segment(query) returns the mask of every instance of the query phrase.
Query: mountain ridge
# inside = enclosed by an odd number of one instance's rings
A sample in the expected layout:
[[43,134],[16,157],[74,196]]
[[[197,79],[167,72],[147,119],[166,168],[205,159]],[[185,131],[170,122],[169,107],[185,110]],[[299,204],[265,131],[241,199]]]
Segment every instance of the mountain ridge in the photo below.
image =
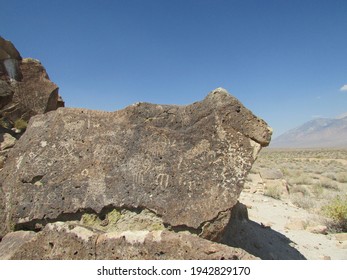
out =
[[277,137],[271,142],[270,147],[277,148],[333,148],[347,147],[347,115],[346,113],[334,118],[319,118],[311,120],[305,123],[300,126],[290,130],[284,133]]

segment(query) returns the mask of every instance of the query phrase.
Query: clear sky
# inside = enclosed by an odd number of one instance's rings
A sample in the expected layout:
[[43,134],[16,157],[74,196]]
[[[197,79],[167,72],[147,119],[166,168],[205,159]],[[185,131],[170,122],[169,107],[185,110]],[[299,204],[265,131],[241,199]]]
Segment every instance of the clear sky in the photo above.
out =
[[46,68],[52,81],[59,85],[61,94],[68,107],[81,107],[113,111],[139,101],[166,104],[188,104],[202,99],[213,89],[219,87],[225,88],[256,114],[268,122],[273,128],[276,136],[316,117],[334,117],[347,112],[347,0],[113,0],[55,1],[0,0],[0,35],[13,42],[23,57],[38,58]]

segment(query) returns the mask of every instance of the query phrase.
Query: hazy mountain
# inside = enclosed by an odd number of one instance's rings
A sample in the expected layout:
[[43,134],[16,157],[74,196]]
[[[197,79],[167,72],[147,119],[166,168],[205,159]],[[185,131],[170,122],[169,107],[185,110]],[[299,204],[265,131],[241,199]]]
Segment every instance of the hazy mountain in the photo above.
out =
[[320,118],[312,120],[308,122],[297,128],[291,130],[285,133],[274,139],[271,143],[270,147],[297,148],[304,148],[327,147],[347,147],[347,114],[344,114],[334,119],[324,118]]

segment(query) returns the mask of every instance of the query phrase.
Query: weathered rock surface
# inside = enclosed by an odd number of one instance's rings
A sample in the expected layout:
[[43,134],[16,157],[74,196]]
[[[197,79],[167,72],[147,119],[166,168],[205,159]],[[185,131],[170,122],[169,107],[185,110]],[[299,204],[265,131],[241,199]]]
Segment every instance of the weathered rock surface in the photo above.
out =
[[24,131],[28,121],[31,117],[37,114],[41,114],[58,108],[65,105],[58,93],[58,87],[50,81],[46,71],[39,61],[32,59],[23,59],[18,51],[12,43],[0,37],[0,146],[0,169],[1,169],[7,157],[8,149],[14,145],[17,138],[19,138]]
[[0,150],[4,150],[10,148],[14,146],[16,141],[16,138],[11,135],[12,134],[5,133],[4,134],[0,134]]
[[[22,119],[28,121],[32,116],[54,110],[64,105],[58,93],[58,86],[50,81],[46,71],[40,62],[34,59],[23,59],[18,62],[19,64],[17,71],[21,73],[21,80],[0,80],[0,111],[1,117],[4,117],[13,123],[18,119]],[[2,78],[7,78],[4,75]]]
[[17,232],[12,232],[7,234],[2,240],[0,244],[0,260],[2,260],[11,259],[16,252],[27,242],[31,240],[35,235],[35,232],[31,231],[15,231]]
[[[13,44],[9,41],[6,40],[0,36],[0,77],[5,75],[12,79],[16,80],[21,78],[21,74],[18,70],[18,62],[22,59],[20,54]],[[0,92],[1,94],[1,89]]]
[[62,100],[58,93],[58,86],[50,81],[46,71],[40,62],[34,59],[23,59],[18,51],[12,43],[0,37],[0,117],[5,119],[13,124],[17,119],[21,119],[28,121],[33,115],[40,114],[53,110],[64,105]]
[[72,225],[61,222],[57,222],[52,224],[48,224],[43,231],[36,233],[29,231],[19,231],[7,234],[4,239],[0,244],[0,259],[107,259],[111,260],[116,259],[214,259],[254,259],[256,258],[241,249],[230,247],[203,239],[188,233],[177,233],[165,230],[157,231],[150,231],[146,230],[103,233],[99,233],[87,228],[77,225]]
[[220,88],[210,93],[203,101],[186,106],[155,105],[146,103],[139,103],[116,112],[110,113],[80,109],[61,108],[32,118],[26,132],[11,151],[8,159],[0,175],[1,188],[4,196],[0,220],[5,220],[0,225],[0,237],[14,229],[34,229],[36,224],[44,225],[51,221],[69,220],[70,216],[88,211],[99,214],[107,208],[138,210],[147,209],[161,218],[166,228],[178,230],[188,230],[214,240],[219,238],[230,218],[230,210],[236,203],[243,186],[245,178],[262,146],[268,145],[271,135],[271,131],[264,121],[257,118],[236,99]]

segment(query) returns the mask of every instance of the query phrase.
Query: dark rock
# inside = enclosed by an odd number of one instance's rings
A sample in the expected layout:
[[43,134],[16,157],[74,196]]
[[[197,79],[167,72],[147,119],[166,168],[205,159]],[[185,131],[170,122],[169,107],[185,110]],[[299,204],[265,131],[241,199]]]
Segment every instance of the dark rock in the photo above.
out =
[[5,117],[13,123],[18,119],[22,119],[28,121],[32,116],[53,110],[65,105],[58,93],[58,87],[50,81],[46,71],[39,61],[34,59],[22,59],[19,53],[12,43],[0,37],[0,119]]
[[19,53],[17,49],[15,47],[11,42],[6,40],[0,36],[0,77],[5,75],[9,77],[11,81],[12,80],[16,80],[18,81],[22,78],[21,73],[19,69],[19,62],[22,58]]
[[14,92],[14,90],[10,84],[5,81],[0,79],[0,110],[6,105],[10,103],[12,100]]
[[50,221],[58,221],[65,216],[87,210],[100,213],[107,207],[131,209],[148,209],[162,218],[164,224],[173,229],[195,232],[207,238],[216,239],[223,230],[229,219],[228,213],[221,218],[220,213],[229,211],[236,203],[243,186],[245,178],[262,146],[268,145],[272,133],[266,123],[256,117],[237,100],[222,89],[217,89],[209,94],[203,101],[186,106],[157,105],[145,103],[139,103],[116,112],[110,113],[80,109],[61,108],[43,115],[37,115],[31,119],[26,132],[12,150],[0,175],[0,183],[6,198],[5,212],[0,212],[0,219],[7,219],[0,226],[0,236],[10,231],[11,224],[18,228],[33,228],[36,222],[44,224]]
[[[6,99],[9,103],[3,102],[5,101],[0,102],[3,106],[0,111],[1,116],[7,117],[9,119],[14,123],[18,119],[23,119],[27,121],[33,116],[37,114],[41,114],[58,108],[61,104],[60,97],[58,94],[58,87],[50,81],[45,69],[39,61],[32,59],[23,59],[20,64],[20,69],[23,76],[22,80],[18,82],[7,83],[6,90]],[[7,88],[11,86],[11,91]],[[11,92],[14,94],[11,96]]]
[[[50,81],[46,71],[39,61],[32,59],[22,59],[19,53],[12,43],[0,37],[0,145],[1,149],[8,148],[14,144],[9,142],[5,143],[4,140],[19,138],[24,131],[28,121],[32,116],[54,110],[59,107],[64,106],[64,102],[58,94],[58,87]],[[0,170],[3,166],[9,149],[4,153],[0,153]],[[11,134],[14,138],[9,137]]]
[[22,59],[19,52],[11,42],[6,40],[0,36],[0,79],[4,78],[6,76],[13,80],[20,80],[21,78],[21,73],[18,66],[19,66],[19,61]]
[[21,58],[20,54],[13,44],[10,41],[6,40],[0,36],[0,60],[2,61],[6,59],[12,58],[17,60],[21,60]]

